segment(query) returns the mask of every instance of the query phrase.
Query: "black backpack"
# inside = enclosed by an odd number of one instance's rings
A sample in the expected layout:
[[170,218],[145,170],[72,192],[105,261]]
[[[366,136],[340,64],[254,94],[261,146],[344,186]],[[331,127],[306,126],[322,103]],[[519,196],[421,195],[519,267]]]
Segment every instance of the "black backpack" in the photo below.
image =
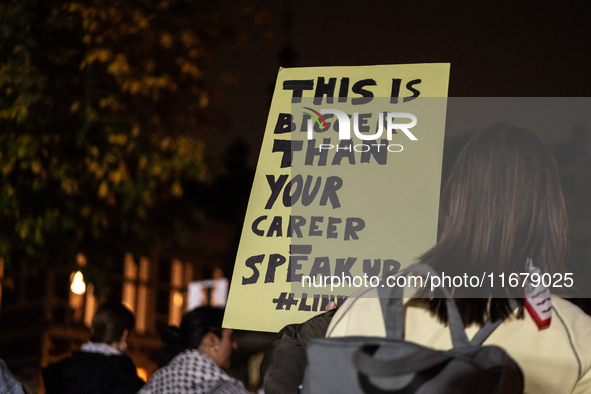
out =
[[[519,394],[523,392],[523,375],[517,363],[499,346],[479,346],[502,321],[492,323],[488,320],[472,340],[468,341],[458,309],[446,289],[441,289],[446,299],[453,348],[446,351],[436,350],[403,340],[404,314],[402,299],[402,289],[378,286],[378,291],[384,317],[387,337],[351,337],[317,338],[310,341],[307,350],[308,362],[301,390],[302,394],[388,393],[395,394]],[[423,264],[415,264],[403,273],[433,274],[432,268]]]

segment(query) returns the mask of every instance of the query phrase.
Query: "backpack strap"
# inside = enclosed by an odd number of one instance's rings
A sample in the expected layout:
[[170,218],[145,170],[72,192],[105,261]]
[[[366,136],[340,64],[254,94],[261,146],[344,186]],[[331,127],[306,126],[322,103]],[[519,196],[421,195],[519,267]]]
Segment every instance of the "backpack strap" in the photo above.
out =
[[[492,322],[489,317],[484,324],[474,336],[470,341],[470,345],[479,345],[483,343],[492,333],[504,320],[504,319],[499,320]],[[515,299],[509,299],[509,304],[511,309],[514,310],[517,308],[518,304]]]
[[[378,292],[386,330],[386,337],[394,339],[403,339],[404,325],[403,289],[398,287],[388,287],[385,278],[378,288]],[[487,339],[491,334],[504,320],[499,320],[491,323],[490,316],[481,328],[469,342],[466,337],[463,323],[459,311],[447,289],[443,287],[438,287],[438,289],[446,300],[446,304],[448,312],[448,320],[451,332],[454,347],[461,346],[468,344],[473,345],[479,345]],[[436,273],[431,267],[423,263],[415,263],[397,274],[402,275],[407,275],[411,273],[415,273],[425,275],[429,274],[432,275]],[[513,311],[518,306],[517,301],[513,299],[509,299],[510,307]]]
[[[403,288],[387,286],[386,278],[384,278],[378,289],[387,338],[403,340],[404,324]],[[445,299],[448,313],[448,319],[453,345],[455,347],[466,346],[470,343],[467,338],[461,316],[454,301],[447,289],[443,287],[437,287],[436,291]],[[399,273],[401,275],[407,275],[412,273],[419,274],[426,277],[437,274],[429,265],[422,263],[415,263]]]
[[404,310],[402,301],[403,293],[402,289],[398,288],[395,288],[391,291],[387,292],[383,289],[387,288],[382,283],[378,289],[378,294],[387,338],[402,340],[404,336],[404,324],[400,324],[400,321],[404,322]]

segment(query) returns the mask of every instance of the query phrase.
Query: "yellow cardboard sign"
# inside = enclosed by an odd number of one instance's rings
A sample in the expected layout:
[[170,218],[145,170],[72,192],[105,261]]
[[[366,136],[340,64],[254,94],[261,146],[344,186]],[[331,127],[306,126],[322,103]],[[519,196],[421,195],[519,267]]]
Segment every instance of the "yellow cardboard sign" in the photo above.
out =
[[435,243],[436,237],[449,64],[411,64],[378,66],[294,68],[279,71],[235,265],[223,327],[264,331],[277,331],[287,324],[302,322],[324,311],[330,299],[340,303],[356,289],[376,285],[376,280],[410,264]]

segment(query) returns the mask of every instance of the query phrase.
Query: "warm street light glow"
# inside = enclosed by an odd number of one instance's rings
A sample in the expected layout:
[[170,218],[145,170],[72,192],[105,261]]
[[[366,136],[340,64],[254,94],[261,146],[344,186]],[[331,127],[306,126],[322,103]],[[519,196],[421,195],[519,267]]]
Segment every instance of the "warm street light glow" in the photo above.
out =
[[142,368],[136,368],[137,376],[145,382],[149,381],[148,380],[148,375],[146,369]]
[[72,282],[71,285],[71,291],[75,294],[76,294],[80,295],[85,293],[86,289],[86,287],[82,273],[78,270],[73,276]]

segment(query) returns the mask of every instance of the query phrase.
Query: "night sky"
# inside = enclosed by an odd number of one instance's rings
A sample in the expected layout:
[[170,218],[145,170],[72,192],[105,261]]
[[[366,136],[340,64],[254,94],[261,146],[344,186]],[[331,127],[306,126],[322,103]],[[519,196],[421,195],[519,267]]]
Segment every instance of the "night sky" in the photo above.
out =
[[[232,124],[226,133],[203,135],[213,152],[220,152],[237,136],[246,140],[252,145],[251,162],[256,162],[271,100],[271,90],[279,67],[278,54],[288,41],[297,55],[296,67],[419,63],[442,62],[451,63],[449,97],[588,97],[591,86],[591,28],[591,3],[582,1],[495,1],[491,2],[418,0],[388,1],[373,0],[355,3],[351,1],[262,0],[255,3],[271,12],[270,24],[276,32],[275,41],[263,41],[256,33],[242,51],[227,51],[223,60],[224,66],[237,72],[241,78],[229,90],[222,108],[232,117]],[[292,8],[291,38],[285,33],[285,11]]]

